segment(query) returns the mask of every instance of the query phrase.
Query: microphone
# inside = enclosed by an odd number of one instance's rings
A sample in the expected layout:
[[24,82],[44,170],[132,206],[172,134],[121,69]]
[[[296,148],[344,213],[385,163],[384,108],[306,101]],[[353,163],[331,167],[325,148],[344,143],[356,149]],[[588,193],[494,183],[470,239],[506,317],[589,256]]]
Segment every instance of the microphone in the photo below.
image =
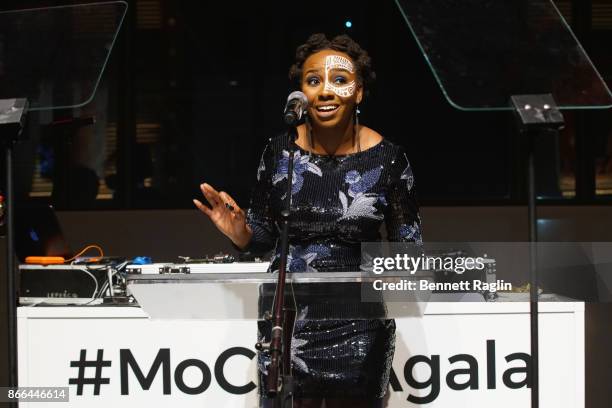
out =
[[290,126],[294,126],[298,124],[306,110],[308,106],[308,102],[306,97],[303,92],[297,91],[293,91],[288,97],[287,102],[284,109],[284,120],[286,124]]

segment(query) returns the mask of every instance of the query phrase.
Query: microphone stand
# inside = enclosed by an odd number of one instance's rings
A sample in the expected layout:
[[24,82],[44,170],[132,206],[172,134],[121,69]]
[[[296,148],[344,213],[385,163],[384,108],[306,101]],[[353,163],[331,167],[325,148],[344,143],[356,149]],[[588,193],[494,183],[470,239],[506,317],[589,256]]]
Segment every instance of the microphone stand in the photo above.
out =
[[295,126],[290,126],[287,132],[289,140],[289,148],[286,201],[285,208],[281,213],[281,221],[282,225],[280,239],[281,240],[279,269],[271,319],[273,324],[270,343],[265,345],[258,343],[256,349],[269,352],[271,360],[265,386],[265,393],[269,396],[274,398],[274,408],[292,408],[293,403],[294,383],[291,371],[291,346],[292,330],[295,319],[296,311],[285,306],[285,288],[287,269],[288,251],[289,245],[288,240],[294,161],[294,142],[297,135],[297,130]]
[[510,103],[514,110],[519,132],[529,138],[528,143],[527,183],[528,187],[528,216],[530,249],[529,253],[530,289],[530,337],[531,359],[531,408],[539,408],[539,336],[538,287],[539,281],[537,259],[537,228],[535,166],[535,138],[550,132],[558,135],[559,130],[564,127],[564,118],[551,94],[538,94],[536,95],[515,95],[511,97]]
[[[14,207],[13,165],[14,145],[19,141],[26,122],[26,116],[29,106],[28,100],[24,98],[0,100],[0,148],[5,152],[5,186],[6,206],[5,210],[6,228],[6,259],[7,299],[8,341],[8,387],[18,387],[17,340],[17,278],[15,264]],[[18,406],[17,402],[12,401],[7,404],[10,408]]]

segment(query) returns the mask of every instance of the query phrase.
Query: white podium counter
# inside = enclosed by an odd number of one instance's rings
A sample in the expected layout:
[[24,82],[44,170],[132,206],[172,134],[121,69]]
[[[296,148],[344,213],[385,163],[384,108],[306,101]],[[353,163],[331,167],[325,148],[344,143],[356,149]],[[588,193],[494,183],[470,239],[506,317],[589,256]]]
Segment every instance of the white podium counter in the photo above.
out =
[[[101,306],[89,307],[38,307],[18,308],[19,386],[69,387],[70,401],[61,407],[258,407],[255,343],[256,326],[254,321],[152,320],[138,307]],[[501,303],[473,303],[429,303],[422,317],[396,319],[397,329],[396,347],[387,407],[489,407],[528,408],[530,403],[530,379],[526,374],[529,361],[529,304],[525,302]],[[585,399],[584,390],[584,303],[542,302],[540,306],[540,404],[545,407],[566,408],[583,408]],[[52,403],[21,403],[22,407],[57,407]]]

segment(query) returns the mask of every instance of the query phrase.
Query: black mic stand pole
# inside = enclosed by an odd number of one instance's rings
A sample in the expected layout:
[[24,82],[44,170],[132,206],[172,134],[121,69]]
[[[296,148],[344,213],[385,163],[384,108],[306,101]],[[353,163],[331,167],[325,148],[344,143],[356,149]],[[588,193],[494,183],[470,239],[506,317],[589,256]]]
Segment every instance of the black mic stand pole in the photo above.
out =
[[541,95],[517,95],[511,97],[511,104],[514,108],[520,133],[528,137],[528,152],[528,216],[530,249],[529,247],[530,293],[530,334],[531,356],[531,408],[539,408],[539,338],[538,289],[539,282],[537,269],[537,224],[536,201],[535,168],[534,160],[535,152],[535,142],[537,137],[550,132],[557,134],[564,126],[564,119],[562,114],[558,109],[551,93]]
[[[19,139],[25,125],[25,120],[28,107],[28,101],[22,98],[0,100],[0,142],[5,152],[5,170],[6,208],[5,212],[6,226],[6,243],[7,306],[8,340],[8,357],[9,381],[8,386],[14,388],[18,386],[17,358],[17,304],[16,271],[14,263],[14,197],[13,174],[13,152],[14,146]],[[17,407],[17,402],[9,402],[9,407]]]
[[292,185],[295,149],[294,144],[297,134],[296,126],[290,126],[288,130],[289,148],[287,183],[287,190],[285,204],[285,208],[281,213],[281,221],[282,225],[280,239],[281,240],[279,269],[271,319],[273,325],[271,333],[271,340],[269,345],[256,344],[256,349],[268,351],[270,355],[271,361],[265,386],[265,393],[269,396],[274,398],[274,408],[292,408],[294,387],[293,377],[291,373],[291,340],[296,311],[285,306],[285,288],[287,268],[288,250],[289,246],[288,239],[292,190]]

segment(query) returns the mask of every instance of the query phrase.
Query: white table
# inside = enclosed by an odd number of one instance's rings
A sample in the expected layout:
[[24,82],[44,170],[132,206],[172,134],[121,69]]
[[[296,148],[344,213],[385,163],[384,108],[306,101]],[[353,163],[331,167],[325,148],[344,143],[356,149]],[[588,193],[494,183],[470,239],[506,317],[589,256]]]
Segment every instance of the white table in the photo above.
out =
[[[108,384],[100,384],[99,395],[94,395],[94,385],[83,385],[82,395],[77,395],[77,385],[70,385],[70,402],[65,407],[143,407],[162,406],[185,407],[257,407],[256,361],[253,349],[256,330],[254,321],[152,320],[139,307],[19,307],[18,313],[19,385],[24,386],[69,386],[69,379],[78,377],[78,368],[70,365],[85,350],[87,360],[95,360],[100,349],[103,359],[111,364],[101,368],[99,378],[108,378]],[[428,303],[423,317],[397,319],[397,341],[388,407],[529,407],[530,390],[525,387],[524,360],[529,352],[529,306],[527,302],[503,303]],[[580,303],[545,303],[540,303],[540,369],[541,407],[584,408],[584,305]],[[84,377],[96,378],[95,367],[84,369]],[[457,370],[467,369],[471,367],[471,374],[460,374]],[[37,403],[31,407],[44,407],[47,403]],[[513,368],[520,372],[510,375]]]

